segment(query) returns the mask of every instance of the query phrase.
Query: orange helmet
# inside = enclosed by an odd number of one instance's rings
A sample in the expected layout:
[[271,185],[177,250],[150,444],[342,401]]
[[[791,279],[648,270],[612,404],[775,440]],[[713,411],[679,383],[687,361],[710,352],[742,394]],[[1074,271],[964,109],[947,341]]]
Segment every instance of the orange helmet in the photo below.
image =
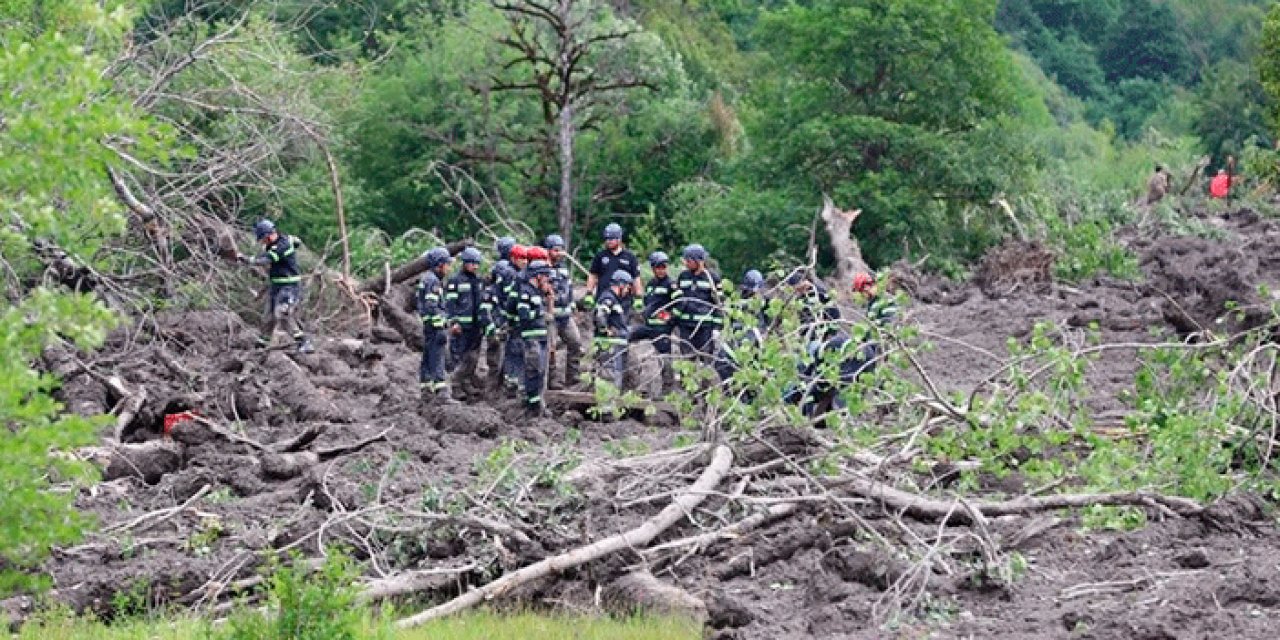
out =
[[876,283],[874,277],[864,272],[860,272],[854,275],[852,287],[854,292],[863,293],[870,293]]

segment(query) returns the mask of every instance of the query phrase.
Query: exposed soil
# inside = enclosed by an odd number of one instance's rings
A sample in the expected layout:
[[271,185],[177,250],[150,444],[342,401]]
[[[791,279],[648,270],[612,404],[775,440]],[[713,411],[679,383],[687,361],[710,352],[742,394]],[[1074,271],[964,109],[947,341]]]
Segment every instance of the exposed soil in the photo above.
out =
[[[380,554],[374,574],[477,564],[426,591],[437,600],[546,556],[636,525],[666,503],[638,500],[623,482],[590,482],[576,498],[559,498],[554,472],[575,462],[670,448],[677,433],[659,421],[596,422],[563,408],[554,419],[524,420],[518,402],[495,392],[459,407],[423,408],[416,389],[418,356],[399,331],[386,327],[321,338],[315,355],[253,350],[254,330],[230,312],[168,314],[115,335],[93,367],[149,394],[126,433],[126,442],[162,441],[164,415],[192,408],[240,441],[190,422],[170,434],[180,453],[164,467],[103,483],[81,494],[78,505],[98,518],[104,532],[78,547],[58,551],[48,564],[59,600],[110,616],[115,594],[138,588],[154,601],[208,606],[228,598],[227,582],[252,577],[266,550],[296,549],[309,556],[335,540],[364,540],[356,555]],[[1238,496],[1212,508],[1212,517],[1158,519],[1139,532],[1084,534],[1072,516],[1018,543],[1019,532],[1048,517],[1007,516],[990,522],[994,536],[1029,562],[1012,587],[997,587],[972,572],[916,576],[929,593],[920,611],[884,628],[875,622],[916,562],[885,553],[853,520],[814,507],[686,559],[670,558],[651,566],[657,577],[705,603],[710,635],[723,638],[1274,638],[1280,625],[1280,532],[1266,506]],[[1154,237],[1131,230],[1124,234],[1147,276],[1138,283],[1101,278],[1071,287],[1048,281],[1042,248],[1008,245],[968,284],[928,277],[906,278],[915,301],[907,316],[935,347],[923,354],[923,365],[945,390],[972,390],[1004,362],[1008,338],[1026,338],[1037,321],[1076,329],[1096,325],[1107,343],[1152,343],[1209,329],[1222,336],[1260,324],[1271,312],[1257,285],[1280,291],[1280,224],[1248,210],[1206,220],[1223,238]],[[355,512],[376,502],[431,510],[436,495],[485,501],[548,504],[507,522],[526,536],[486,531],[482,524],[452,521],[402,536],[374,532]],[[609,559],[519,591],[517,597],[569,608],[596,607],[596,588],[642,563],[634,554]],[[1105,351],[1089,371],[1089,402],[1096,415],[1120,415],[1119,391],[1131,387],[1138,364],[1131,350]],[[104,382],[50,353],[47,364],[67,379],[60,394],[73,412],[102,413],[121,400]],[[859,514],[886,537],[906,535],[895,522],[870,504]],[[978,556],[967,527],[948,526],[953,554]],[[502,470],[544,470],[525,486],[506,486]],[[698,466],[689,461],[669,472],[671,492],[687,484],[677,476]],[[909,524],[923,540],[938,537],[937,523]],[[696,533],[684,524],[665,534],[658,542]],[[1241,304],[1243,318],[1224,313],[1227,300]],[[190,501],[190,507],[165,516],[152,513]],[[803,436],[779,446],[814,447]],[[509,439],[527,443],[494,453]]]

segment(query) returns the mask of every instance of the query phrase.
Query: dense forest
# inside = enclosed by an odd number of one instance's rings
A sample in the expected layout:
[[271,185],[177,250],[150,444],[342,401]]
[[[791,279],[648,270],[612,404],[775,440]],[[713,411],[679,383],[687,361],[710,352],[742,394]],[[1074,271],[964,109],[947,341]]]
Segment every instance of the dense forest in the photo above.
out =
[[[814,528],[879,538],[886,528],[847,524],[880,508],[918,520],[891,544],[910,568],[844,582],[867,583],[877,624],[959,617],[933,600],[934,574],[964,577],[1010,594],[1027,561],[995,542],[994,519],[1073,510],[1094,531],[1205,517],[1204,544],[1229,548],[1245,526],[1210,505],[1240,489],[1275,501],[1279,417],[1272,238],[1280,186],[1280,3],[1261,0],[0,0],[0,598],[57,588],[57,572],[94,566],[96,552],[120,572],[135,551],[132,529],[182,525],[197,502],[228,509],[224,522],[205,518],[166,557],[224,569],[192,590],[148,598],[233,608],[220,582],[243,583],[268,563],[282,575],[262,602],[289,592],[327,602],[338,618],[354,604],[413,592],[395,579],[422,567],[428,543],[401,535],[408,525],[369,506],[367,566],[315,560],[325,551],[296,540],[278,546],[312,553],[291,571],[259,558],[227,561],[264,511],[301,513],[321,536],[346,511],[299,469],[235,484],[226,477],[253,467],[249,460],[302,460],[300,466],[389,450],[384,470],[363,459],[343,467],[354,501],[384,493],[421,503],[418,515],[455,536],[436,559],[453,559],[473,587],[576,553],[594,518],[625,512],[629,522],[665,521],[641,551],[675,577],[685,548],[705,550],[734,537],[741,527],[777,526],[797,557],[828,544],[807,535]],[[782,400],[800,383],[795,363],[818,353],[774,304],[783,331],[750,350],[736,387],[698,382],[691,365],[681,380],[694,380],[664,402],[596,387],[592,402],[650,403],[627,425],[669,417],[671,433],[600,427],[576,407],[526,441],[495,399],[443,417],[420,408],[413,392],[422,328],[414,315],[410,277],[399,270],[433,246],[475,244],[489,257],[499,235],[536,243],[558,232],[580,266],[596,254],[605,225],[625,227],[625,243],[639,256],[700,243],[731,282],[755,267],[770,279],[811,264],[821,277],[836,273],[837,249],[823,230],[823,201],[857,212],[851,235],[880,282],[904,285],[902,333],[882,336],[885,368],[850,386],[832,425],[810,419]],[[308,283],[307,319],[327,335],[317,356],[251,350],[247,334],[257,320],[261,279],[235,264],[263,217],[299,240]],[[94,484],[129,446],[161,447],[174,465],[121,493]],[[173,444],[165,415],[195,411],[196,400],[229,408],[193,441]],[[722,529],[689,527],[678,507],[738,482],[736,496],[715,504]],[[703,573],[749,580],[738,561],[689,553]],[[1095,577],[1105,593],[1149,588],[1156,579]],[[848,631],[830,618],[786,622],[803,634]],[[761,599],[790,597],[792,575],[766,584]],[[964,526],[973,540],[942,548],[943,526]],[[326,408],[273,404],[282,395],[321,397]],[[481,500],[449,492],[478,477],[487,486]],[[1227,171],[1228,196],[1209,198],[1209,177]],[[433,599],[469,593],[460,579],[434,588]],[[771,439],[785,428],[823,428],[817,436]],[[1280,558],[1280,538],[1260,533],[1259,549]],[[1148,180],[1162,166],[1173,178],[1155,193]],[[771,634],[759,611],[740,626]],[[1031,484],[1008,493],[999,484],[1008,474]],[[391,489],[394,472],[413,467],[413,480]],[[312,594],[304,586],[316,570],[329,581]],[[324,439],[343,426],[359,443]],[[110,608],[96,602],[64,602],[78,611]],[[594,457],[641,460],[593,467]],[[873,329],[840,327],[870,342]],[[287,496],[250,510],[251,499]]]

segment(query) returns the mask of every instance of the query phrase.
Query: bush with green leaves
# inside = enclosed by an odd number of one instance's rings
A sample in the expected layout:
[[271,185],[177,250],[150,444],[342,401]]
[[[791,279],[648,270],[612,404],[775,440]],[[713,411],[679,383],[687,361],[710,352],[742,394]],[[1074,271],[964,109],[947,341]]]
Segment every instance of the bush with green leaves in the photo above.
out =
[[246,612],[232,618],[226,631],[219,636],[220,640],[355,640],[364,636],[361,632],[366,612],[357,605],[358,588],[354,585],[359,573],[354,562],[341,550],[329,549],[323,564],[316,570],[300,557],[295,557],[287,564],[274,560],[266,568],[268,605],[266,613]]

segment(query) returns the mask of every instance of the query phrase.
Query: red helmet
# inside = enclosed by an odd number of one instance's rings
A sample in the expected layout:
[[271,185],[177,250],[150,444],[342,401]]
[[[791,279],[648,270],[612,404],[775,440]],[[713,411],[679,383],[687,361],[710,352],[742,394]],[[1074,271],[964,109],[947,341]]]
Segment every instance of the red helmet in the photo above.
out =
[[528,259],[528,249],[530,248],[517,244],[512,247],[509,253],[509,260]]
[[524,249],[524,254],[527,259],[531,260],[537,260],[550,261],[549,253],[545,248],[537,246],[531,246]]
[[875,278],[869,274],[864,272],[860,272],[854,275],[852,287],[854,292],[863,293],[870,293],[875,284]]

